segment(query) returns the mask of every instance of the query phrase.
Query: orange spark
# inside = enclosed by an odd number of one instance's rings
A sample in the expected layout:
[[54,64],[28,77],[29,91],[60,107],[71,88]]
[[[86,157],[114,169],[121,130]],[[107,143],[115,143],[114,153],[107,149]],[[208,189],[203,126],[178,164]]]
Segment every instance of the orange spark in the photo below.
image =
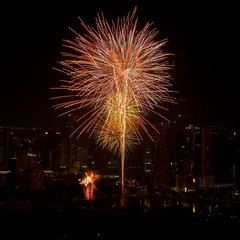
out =
[[83,185],[83,188],[85,196],[87,200],[93,200],[94,198],[94,194],[93,192],[95,188],[96,190],[96,186],[94,184],[95,180],[99,178],[99,175],[94,175],[94,173],[93,172],[87,173],[89,172],[85,172],[85,177],[83,179],[79,179],[79,184]]
[[68,114],[83,108],[87,111],[78,117],[79,125],[71,135],[78,134],[79,137],[83,132],[89,132],[90,137],[94,132],[98,143],[107,148],[114,151],[119,151],[121,156],[122,168],[122,184],[123,178],[125,156],[126,152],[133,149],[136,144],[142,139],[140,132],[141,128],[152,139],[147,128],[148,125],[155,129],[145,117],[151,112],[166,120],[156,109],[166,109],[162,106],[162,102],[174,102],[174,99],[169,95],[171,86],[169,70],[172,66],[169,65],[167,59],[170,54],[163,53],[163,47],[167,40],[155,41],[157,33],[156,29],[150,30],[152,24],[148,23],[141,29],[137,29],[137,19],[135,20],[136,7],[132,14],[122,18],[118,18],[117,22],[110,25],[106,19],[98,14],[96,21],[96,29],[87,25],[80,19],[82,25],[85,29],[87,33],[83,36],[74,31],[76,37],[74,41],[69,40],[65,40],[65,47],[70,51],[62,53],[66,59],[60,62],[62,69],[59,70],[67,75],[68,80],[62,80],[63,84],[56,89],[68,92],[67,95],[55,97],[54,99],[62,99],[62,102],[55,105],[55,108],[62,108],[66,111],[60,115]]

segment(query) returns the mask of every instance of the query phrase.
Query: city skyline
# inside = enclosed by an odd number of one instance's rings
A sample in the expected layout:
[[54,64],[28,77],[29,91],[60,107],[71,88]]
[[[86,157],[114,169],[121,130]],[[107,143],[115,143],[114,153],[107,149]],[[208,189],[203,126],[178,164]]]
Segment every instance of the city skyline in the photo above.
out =
[[[167,236],[189,239],[198,236],[204,238],[216,238],[220,236],[237,237],[240,222],[240,112],[238,111],[240,100],[237,77],[237,46],[238,12],[237,3],[204,1],[191,3],[183,1],[178,2],[147,0],[97,1],[74,1],[56,2],[44,1],[12,1],[2,4],[1,22],[0,127],[0,191],[1,237],[8,239],[83,239],[152,239]],[[59,80],[66,80],[65,76],[54,69],[62,59],[63,39],[72,39],[76,36],[69,28],[84,36],[85,32],[78,17],[91,27],[95,25],[97,13],[102,13],[109,22],[132,12],[136,5],[139,30],[148,22],[153,22],[152,27],[159,31],[156,40],[168,39],[163,51],[171,54],[168,62],[174,66],[171,72],[174,95],[177,104],[162,104],[170,111],[158,112],[168,118],[170,122],[149,114],[147,118],[158,132],[149,129],[153,141],[142,131],[142,142],[128,155],[125,167],[125,182],[121,176],[121,159],[115,154],[104,149],[85,133],[78,138],[70,137],[79,122],[74,114],[59,119],[59,112],[52,107],[54,103],[50,99],[56,96],[51,88],[58,85]],[[84,177],[92,177],[85,182]],[[123,184],[126,190],[123,195]]]
[[[177,99],[178,104],[174,105],[169,114],[170,123],[160,122],[153,123],[158,132],[150,131],[154,140],[154,143],[143,135],[144,141],[129,155],[126,164],[126,179],[134,179],[141,184],[150,184],[153,186],[158,186],[183,190],[185,188],[194,189],[205,188],[229,184],[238,188],[239,184],[239,172],[238,155],[239,134],[234,127],[227,127],[219,125],[201,125],[199,118],[199,102],[195,99]],[[0,170],[9,171],[15,171],[15,166],[20,166],[20,162],[32,161],[31,158],[35,158],[35,169],[41,172],[50,170],[56,174],[80,175],[87,171],[94,170],[104,178],[111,179],[118,179],[120,176],[120,162],[119,157],[106,150],[102,149],[96,142],[85,134],[78,139],[69,137],[76,127],[76,119],[68,118],[60,132],[55,129],[0,127]]]
[[[56,67],[56,61],[61,60],[59,52],[63,50],[62,45],[62,39],[71,38],[71,32],[68,27],[82,30],[77,19],[79,15],[87,24],[92,25],[97,12],[103,11],[108,19],[114,19],[118,16],[126,15],[133,10],[134,6],[138,7],[137,16],[142,20],[141,25],[146,21],[154,22],[153,26],[159,29],[158,39],[168,38],[167,50],[175,54],[175,80],[174,90],[179,92],[175,97],[198,97],[203,105],[206,122],[218,122],[223,125],[236,124],[239,120],[239,114],[236,109],[239,102],[239,96],[237,92],[237,82],[234,74],[235,28],[236,24],[234,10],[234,5],[213,5],[202,2],[200,6],[191,6],[187,8],[186,4],[170,6],[171,4],[163,3],[161,9],[155,8],[153,2],[148,3],[144,1],[134,1],[126,4],[114,3],[110,4],[106,3],[91,5],[87,3],[63,6],[47,5],[44,2],[36,8],[22,4],[13,6],[6,4],[2,22],[3,30],[2,46],[4,46],[4,55],[2,64],[3,70],[1,74],[1,112],[0,125],[11,126],[61,127],[61,121],[51,107],[52,103],[49,99],[54,96],[50,89],[64,76],[58,74],[52,67]],[[226,19],[224,13],[233,13]]]

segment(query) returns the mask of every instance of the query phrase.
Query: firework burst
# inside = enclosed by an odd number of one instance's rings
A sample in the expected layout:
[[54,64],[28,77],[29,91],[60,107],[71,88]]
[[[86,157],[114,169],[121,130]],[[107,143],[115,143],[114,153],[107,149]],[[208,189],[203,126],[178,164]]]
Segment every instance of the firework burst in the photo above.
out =
[[122,18],[118,18],[116,23],[109,24],[104,18],[103,14],[96,19],[96,28],[92,28],[88,26],[80,19],[82,25],[85,29],[87,33],[83,36],[74,31],[76,35],[75,41],[65,40],[65,46],[69,51],[62,53],[66,59],[60,62],[62,67],[60,70],[68,76],[67,80],[61,81],[64,83],[58,89],[68,92],[69,94],[54,98],[63,100],[54,107],[66,109],[62,115],[67,114],[80,109],[86,109],[86,112],[78,118],[79,125],[73,133],[79,136],[84,132],[88,132],[90,136],[94,134],[99,144],[115,152],[121,152],[122,170],[122,180],[124,166],[125,152],[132,149],[137,143],[141,141],[140,128],[142,129],[151,137],[147,129],[147,125],[153,126],[145,117],[152,112],[164,118],[159,112],[153,109],[162,108],[161,102],[174,102],[173,98],[169,96],[170,77],[169,72],[170,67],[167,62],[169,54],[163,53],[162,47],[166,44],[166,40],[158,41],[153,41],[158,32],[154,29],[150,30],[151,23],[146,24],[142,30],[137,30],[137,22],[134,18],[136,11],[136,7],[132,14]]
[[93,193],[96,188],[95,183],[94,185],[95,180],[99,179],[99,175],[96,175],[92,172],[85,172],[85,177],[82,179],[78,179],[80,185],[81,184],[83,187],[84,193],[87,200],[93,200],[94,198],[94,193]]
[[[125,96],[120,93],[113,95],[107,107],[107,115],[99,126],[96,132],[95,136],[100,145],[107,148],[115,153],[119,152],[122,146],[122,140],[124,133],[124,124],[126,131],[125,137],[126,145],[126,151],[133,149],[136,144],[139,140],[140,135],[137,127],[141,117],[139,108],[135,104],[135,102],[131,99],[131,95],[126,97],[126,103],[124,107],[123,101],[124,103]],[[125,115],[123,114],[125,110]]]

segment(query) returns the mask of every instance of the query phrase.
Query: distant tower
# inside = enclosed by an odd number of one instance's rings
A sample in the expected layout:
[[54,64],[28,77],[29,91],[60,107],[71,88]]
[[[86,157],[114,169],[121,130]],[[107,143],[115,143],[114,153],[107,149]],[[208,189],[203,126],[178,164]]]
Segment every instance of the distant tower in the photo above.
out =
[[43,170],[38,167],[38,159],[39,158],[26,155],[24,155],[20,158],[16,159],[16,168],[15,172],[16,176],[15,175],[16,181],[16,186],[20,187],[20,186],[25,188],[27,190],[36,191],[43,190],[44,188],[43,174]]
[[204,188],[208,188],[214,186],[215,184],[215,176],[211,175],[211,162],[210,141],[210,137],[211,129],[206,127],[205,127],[203,128],[202,129],[202,175],[204,182]]
[[9,162],[11,157],[10,154],[10,144],[11,132],[9,128],[6,128],[0,127],[0,170],[5,170],[9,168]]
[[69,116],[69,117],[65,122],[64,126],[61,132],[61,138],[60,143],[61,147],[60,162],[60,167],[63,171],[74,172],[76,172],[75,173],[79,171],[83,168],[87,168],[88,166],[88,141],[89,140],[85,139],[85,135],[83,135],[78,138],[76,134],[72,136],[73,131],[77,128],[76,124],[76,120],[73,117]]
[[210,157],[210,130],[212,129],[205,127],[203,128],[202,129],[202,176],[209,176],[210,174],[211,169],[210,160],[211,160]]
[[160,133],[154,132],[153,134],[154,142],[150,145],[152,145],[151,150],[151,184],[158,186],[164,186],[168,184],[169,182],[169,176],[170,156],[171,156],[169,150],[169,129],[170,125],[162,122],[163,123],[156,124],[155,126],[159,132]]
[[60,141],[61,147],[60,165],[60,169],[65,170],[63,171],[68,171],[73,168],[73,162],[74,156],[76,152],[76,147],[75,138],[71,137],[70,137],[74,130],[74,127],[75,123],[73,118],[69,117],[64,124],[64,126],[61,132],[61,143]]

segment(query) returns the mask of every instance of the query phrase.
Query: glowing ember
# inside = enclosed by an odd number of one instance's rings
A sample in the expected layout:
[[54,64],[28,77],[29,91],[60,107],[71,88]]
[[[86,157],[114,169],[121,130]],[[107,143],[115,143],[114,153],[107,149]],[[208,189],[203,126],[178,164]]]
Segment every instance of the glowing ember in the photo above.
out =
[[83,180],[79,179],[79,183],[84,186],[83,187],[84,193],[87,200],[93,200],[94,198],[94,194],[93,192],[96,188],[95,184],[94,186],[94,181],[99,178],[99,175],[94,175],[94,173],[92,172],[88,173],[87,171],[85,174],[86,176],[82,179]]

